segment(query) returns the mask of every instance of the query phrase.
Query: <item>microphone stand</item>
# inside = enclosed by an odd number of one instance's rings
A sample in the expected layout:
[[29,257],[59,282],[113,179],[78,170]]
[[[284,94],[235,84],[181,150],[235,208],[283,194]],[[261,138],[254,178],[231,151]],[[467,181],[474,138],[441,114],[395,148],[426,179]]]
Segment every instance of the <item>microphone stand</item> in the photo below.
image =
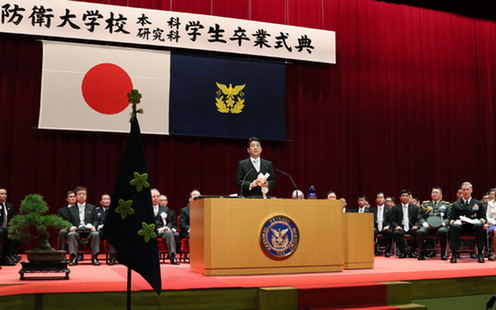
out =
[[294,186],[296,191],[298,191],[298,189],[295,183],[290,175],[278,169],[276,169],[274,170],[284,175],[288,176]]
[[244,198],[243,193],[243,191],[244,183],[249,173],[255,169],[253,168],[251,168],[245,175],[242,181],[241,186],[241,197]]

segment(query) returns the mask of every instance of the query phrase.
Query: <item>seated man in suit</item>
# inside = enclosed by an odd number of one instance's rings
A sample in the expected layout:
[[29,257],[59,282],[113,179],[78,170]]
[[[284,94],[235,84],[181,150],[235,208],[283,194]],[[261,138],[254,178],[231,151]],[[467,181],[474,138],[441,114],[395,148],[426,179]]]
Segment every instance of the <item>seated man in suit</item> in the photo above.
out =
[[[100,207],[96,209],[96,215],[98,219],[98,225],[97,230],[100,235],[100,238],[105,238],[102,230],[105,224],[105,222],[111,202],[110,194],[106,193],[101,195]],[[110,265],[116,265],[116,252],[114,247],[107,241],[107,246],[110,258],[107,264]]]
[[[393,232],[390,226],[390,215],[391,209],[385,205],[385,197],[383,192],[376,193],[376,206],[372,207],[371,210],[374,214],[374,236],[377,237],[377,235],[383,235],[385,244],[385,257],[390,257],[392,244],[392,234]],[[376,254],[380,254],[379,251],[376,250]],[[379,246],[376,244],[376,248]]]
[[189,225],[189,204],[194,200],[198,199],[201,195],[199,191],[195,189],[189,193],[188,201],[188,205],[180,210],[179,214],[179,228],[181,228],[181,239],[188,238],[189,240],[189,234],[190,230]]
[[250,158],[243,160],[238,163],[236,178],[236,186],[241,188],[241,196],[254,197],[262,197],[267,194],[267,192],[275,187],[276,181],[273,166],[271,162],[260,158],[262,151],[261,141],[257,138],[253,137],[248,140],[247,147],[247,151],[250,155]]
[[196,190],[191,191],[188,198],[188,205],[180,210],[179,226],[180,228],[180,238],[181,240],[185,238],[187,238],[189,244],[190,232],[190,202],[196,200],[201,194],[198,190],[194,189]]
[[395,200],[395,198],[390,196],[386,196],[385,201],[386,206],[388,206],[390,208],[394,207],[396,205]]
[[73,226],[71,226],[67,237],[69,246],[70,260],[69,266],[78,265],[77,255],[80,239],[86,236],[90,245],[92,254],[92,264],[98,266],[100,265],[98,258],[98,254],[100,250],[100,235],[97,231],[98,222],[98,218],[95,210],[95,206],[86,202],[87,196],[87,188],[83,186],[78,186],[75,190],[77,203],[69,208],[70,219],[69,220]]
[[411,250],[408,256],[411,258],[416,258],[414,252],[416,248],[415,234],[418,228],[417,223],[419,207],[410,203],[410,193],[407,189],[400,192],[400,199],[401,203],[394,206],[391,210],[391,227],[393,230],[393,238],[396,244],[398,245],[400,252],[399,258],[406,258],[406,254],[402,237],[406,234],[410,234],[413,238]]
[[15,266],[18,262],[17,255],[17,251],[20,243],[9,238],[8,237],[8,232],[9,228],[8,224],[14,215],[14,209],[11,203],[6,202],[7,196],[7,190],[0,187],[0,265]]
[[[163,240],[168,249],[171,264],[179,264],[176,258],[176,244],[178,243],[177,222],[175,212],[167,207],[160,204],[160,192],[156,189],[152,189],[151,192],[153,207],[157,236]],[[167,197],[164,203],[167,204]]]
[[[70,221],[70,216],[69,209],[72,205],[76,204],[76,195],[74,191],[68,191],[66,195],[67,206],[61,207],[58,211],[58,216],[65,220]],[[67,240],[68,230],[66,229],[61,229],[58,233],[58,244],[59,250],[63,250],[67,251]]]
[[477,258],[479,263],[484,263],[483,250],[485,240],[485,236],[483,227],[486,222],[483,206],[481,201],[474,199],[471,195],[473,191],[472,183],[464,182],[461,187],[462,198],[452,204],[450,215],[450,223],[451,227],[450,236],[450,245],[452,252],[451,263],[457,263],[457,252],[460,246],[460,241],[459,237],[464,234],[469,234],[476,237],[478,252]]
[[328,191],[326,195],[326,198],[329,200],[337,200],[337,196],[335,192],[331,190],[332,191]]
[[367,213],[371,212],[369,208],[367,206],[367,199],[365,195],[359,195],[357,201],[358,207],[347,212],[352,213]]
[[442,201],[442,190],[438,187],[434,187],[431,192],[431,199],[433,200],[423,202],[419,213],[418,222],[420,227],[416,234],[417,238],[417,243],[419,247],[419,251],[418,260],[425,260],[425,237],[431,235],[437,235],[439,239],[441,250],[441,260],[447,260],[447,255],[446,251],[447,245],[447,238],[449,230],[449,216],[450,206],[448,202]]

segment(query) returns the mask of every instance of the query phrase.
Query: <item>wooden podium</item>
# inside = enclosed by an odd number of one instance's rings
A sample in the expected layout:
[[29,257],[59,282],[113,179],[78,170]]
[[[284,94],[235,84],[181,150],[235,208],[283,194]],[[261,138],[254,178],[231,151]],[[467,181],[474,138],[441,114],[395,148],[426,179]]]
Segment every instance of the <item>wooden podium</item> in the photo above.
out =
[[373,213],[347,213],[343,215],[343,227],[344,249],[344,269],[365,269],[374,267],[374,242],[373,219]]
[[[373,265],[373,220],[365,217],[359,217],[369,229],[363,232],[369,231],[372,237],[344,239],[345,225],[356,224],[354,220],[344,221],[346,214],[342,213],[341,200],[313,200],[226,198],[206,198],[191,202],[190,231],[190,258],[191,271],[209,275],[275,274],[280,273],[332,272],[344,270],[346,257],[348,268],[373,268],[371,267],[359,267],[367,264],[355,264],[358,251],[371,251],[372,259],[368,266]],[[282,258],[273,257],[265,251],[261,241],[261,233],[266,222],[276,216],[284,216],[293,220],[299,232],[299,241],[296,250],[289,256]],[[356,253],[350,250],[355,242],[360,242]],[[350,255],[345,255],[346,248]],[[353,214],[348,218],[353,218]]]

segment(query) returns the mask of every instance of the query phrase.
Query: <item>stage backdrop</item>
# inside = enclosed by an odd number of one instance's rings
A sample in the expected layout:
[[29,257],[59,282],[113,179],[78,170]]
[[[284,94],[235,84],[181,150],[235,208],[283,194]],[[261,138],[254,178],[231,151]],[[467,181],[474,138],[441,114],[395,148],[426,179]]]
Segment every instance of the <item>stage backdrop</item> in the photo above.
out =
[[[241,0],[193,1],[109,0],[102,3],[240,18],[336,31],[337,64],[330,65],[296,62],[286,65],[286,112],[288,142],[265,142],[262,156],[272,161],[275,167],[292,175],[297,185],[307,194],[309,185],[315,185],[320,199],[331,188],[355,206],[358,193],[371,197],[379,190],[398,197],[399,191],[406,187],[421,199],[428,199],[431,186],[442,186],[445,200],[453,201],[455,192],[462,181],[468,180],[474,184],[474,194],[478,199],[488,188],[496,186],[495,146],[496,60],[496,24],[492,21],[421,8],[370,0],[305,0],[283,1]],[[127,134],[37,130],[41,79],[42,45],[38,38],[15,35],[0,35],[0,163],[0,185],[8,189],[9,199],[18,209],[21,198],[28,193],[39,193],[46,197],[52,213],[65,204],[65,192],[82,183],[89,188],[89,201],[98,205],[99,194],[112,191]],[[149,135],[145,135],[144,140],[151,185],[168,195],[171,207],[177,211],[186,204],[188,192],[197,187],[203,194],[230,194],[238,191],[234,183],[237,162],[247,156],[244,139],[234,139]],[[288,198],[294,187],[286,176],[277,173],[277,185],[272,194]]]

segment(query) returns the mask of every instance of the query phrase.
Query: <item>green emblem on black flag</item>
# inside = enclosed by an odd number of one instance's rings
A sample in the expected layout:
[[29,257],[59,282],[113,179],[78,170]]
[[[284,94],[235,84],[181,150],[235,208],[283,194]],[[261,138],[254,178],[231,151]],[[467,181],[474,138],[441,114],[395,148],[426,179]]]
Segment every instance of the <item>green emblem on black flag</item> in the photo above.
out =
[[142,229],[138,231],[138,235],[144,237],[145,242],[150,242],[148,241],[152,238],[157,238],[157,236],[155,232],[155,224],[153,223],[148,225],[147,223],[143,222],[142,225],[143,228]]
[[131,215],[135,213],[134,209],[132,207],[133,202],[132,200],[128,200],[126,201],[122,199],[119,199],[119,204],[117,208],[115,209],[115,213],[116,213],[120,214],[122,219],[126,219],[127,215]]
[[150,185],[149,184],[147,180],[148,179],[148,175],[147,173],[139,174],[138,172],[134,172],[134,180],[133,178],[130,182],[131,185],[136,186],[136,190],[140,193],[143,188],[149,188]]
[[142,114],[143,114],[143,109],[139,109],[139,110],[136,109],[136,105],[139,104],[142,97],[142,96],[137,89],[133,89],[132,92],[127,95],[128,98],[130,103],[132,104],[132,110],[131,117],[130,121],[131,121],[135,120],[136,116],[137,113]]
[[158,245],[156,237],[153,210],[148,173],[142,138],[137,116],[138,113],[142,113],[142,109],[137,109],[136,105],[140,102],[141,95],[136,89],[127,96],[132,107],[130,132],[117,177],[108,214],[103,229],[103,234],[108,241],[115,248],[118,262],[128,267],[128,307],[130,303],[130,289],[131,270],[138,272],[151,286],[157,294],[161,293],[161,281],[160,262],[158,256]]

